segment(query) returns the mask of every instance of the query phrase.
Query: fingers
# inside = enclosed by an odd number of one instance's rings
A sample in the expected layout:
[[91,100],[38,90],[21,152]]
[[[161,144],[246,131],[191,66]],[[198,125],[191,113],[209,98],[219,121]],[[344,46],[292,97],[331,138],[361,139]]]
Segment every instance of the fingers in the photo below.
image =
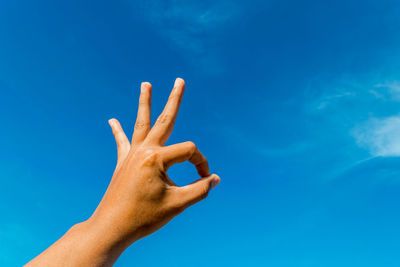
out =
[[141,85],[141,92],[139,100],[138,110],[137,115],[137,119],[135,124],[134,131],[132,139],[132,145],[142,142],[145,139],[151,128],[151,104],[152,88],[151,84],[147,82],[143,82]]
[[174,87],[170,95],[167,103],[163,111],[157,120],[155,124],[148,135],[147,139],[148,139],[150,143],[155,143],[163,146],[168,139],[172,131],[178,112],[184,91],[185,87],[185,83],[183,79],[177,78],[175,82]]
[[177,207],[186,207],[190,206],[207,197],[209,191],[213,189],[217,185],[218,185],[220,181],[220,177],[214,174],[207,177],[199,179],[193,183],[176,189],[176,193],[174,197],[173,204]]
[[188,141],[188,142],[181,143],[168,146],[163,148],[163,152],[161,153],[165,168],[167,169],[174,164],[183,162],[188,160],[190,162],[195,166],[200,177],[205,177],[210,175],[208,162],[204,155],[201,153],[193,142]]
[[117,146],[118,160],[119,161],[124,158],[125,158],[128,153],[130,148],[130,144],[128,139],[125,134],[118,120],[114,119],[110,119],[108,122],[112,129],[113,135],[114,135]]

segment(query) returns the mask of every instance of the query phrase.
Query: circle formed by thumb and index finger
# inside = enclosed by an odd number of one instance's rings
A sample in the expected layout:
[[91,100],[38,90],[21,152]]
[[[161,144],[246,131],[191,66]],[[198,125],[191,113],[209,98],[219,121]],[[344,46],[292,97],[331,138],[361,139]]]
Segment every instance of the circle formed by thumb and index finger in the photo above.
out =
[[165,167],[167,170],[171,166],[175,164],[187,161],[191,162],[195,166],[200,177],[206,177],[210,175],[210,172],[208,162],[205,156],[202,154],[194,143],[190,141],[187,142],[179,143],[162,148],[161,156]]

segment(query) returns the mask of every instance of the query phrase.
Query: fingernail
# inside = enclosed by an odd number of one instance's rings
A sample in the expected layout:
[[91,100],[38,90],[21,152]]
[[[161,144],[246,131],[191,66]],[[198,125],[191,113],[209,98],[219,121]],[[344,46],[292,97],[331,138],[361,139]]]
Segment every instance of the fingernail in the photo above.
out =
[[174,87],[175,87],[182,83],[183,81],[184,80],[180,78],[176,78],[174,85]]
[[149,82],[142,82],[141,85],[141,92],[144,92],[146,89],[147,91],[147,89],[150,84]]
[[216,175],[214,175],[214,177],[212,181],[211,180],[210,190],[211,190],[217,186],[220,182],[220,178]]
[[108,122],[110,126],[113,126],[114,124],[114,119],[109,119]]

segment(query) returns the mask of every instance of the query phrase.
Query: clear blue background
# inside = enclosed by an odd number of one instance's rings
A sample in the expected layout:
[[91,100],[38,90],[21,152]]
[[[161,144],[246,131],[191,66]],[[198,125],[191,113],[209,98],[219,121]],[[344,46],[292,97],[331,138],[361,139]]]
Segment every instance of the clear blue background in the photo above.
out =
[[[116,163],[116,148],[107,120],[113,117],[119,118],[127,134],[131,135],[136,113],[140,82],[149,80],[153,85],[153,120],[160,114],[176,76],[184,78],[188,84],[175,129],[169,143],[193,140],[208,158],[213,172],[221,176],[222,182],[204,201],[186,211],[157,233],[132,245],[117,262],[116,266],[272,266],[277,267],[364,266],[400,266],[400,31],[400,2],[363,0],[247,1],[209,0],[196,2],[180,0],[163,1],[1,0],[0,5],[0,105],[1,122],[0,141],[0,266],[22,265],[49,246],[73,225],[90,217],[105,191]],[[197,179],[195,169],[187,163],[171,168],[171,176],[180,186]]]

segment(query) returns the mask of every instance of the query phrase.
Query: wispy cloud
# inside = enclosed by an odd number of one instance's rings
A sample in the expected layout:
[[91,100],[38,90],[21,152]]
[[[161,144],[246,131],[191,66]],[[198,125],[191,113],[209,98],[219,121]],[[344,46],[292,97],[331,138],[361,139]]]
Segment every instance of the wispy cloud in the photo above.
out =
[[318,100],[316,107],[317,110],[321,110],[326,108],[330,105],[335,102],[341,101],[343,98],[351,96],[354,96],[354,93],[350,92],[345,92],[341,93],[325,96]]
[[352,134],[355,138],[358,144],[362,147],[368,149],[370,153],[374,156],[400,156],[400,115],[390,117],[381,119],[377,118],[373,118],[362,124],[353,129]]
[[217,51],[214,51],[213,44],[225,27],[230,23],[236,19],[240,9],[235,1],[220,0],[195,2],[191,1],[177,0],[165,2],[167,1],[145,1],[141,6],[147,20],[153,25],[155,30],[164,38],[169,42],[172,48],[178,51],[189,60],[196,63],[196,65],[201,65],[211,71],[217,71],[221,68],[220,63],[217,57]]
[[[346,77],[326,81],[322,79],[311,83],[305,94],[306,98],[304,108],[305,114],[305,120],[308,120],[312,133],[309,139],[316,143],[314,147],[324,147],[326,152],[319,150],[314,152],[320,156],[316,161],[317,165],[319,160],[323,162],[328,159],[332,159],[332,166],[324,175],[330,179],[336,178],[352,170],[361,164],[371,165],[374,159],[379,158],[383,160],[400,156],[400,109],[398,101],[400,101],[400,83],[395,79],[389,79],[379,82],[382,77],[374,77],[370,78],[366,75],[357,79]],[[376,166],[381,169],[383,165]],[[384,176],[381,172],[378,176]]]
[[376,84],[375,87],[378,89],[380,89],[380,93],[375,90],[371,90],[371,92],[372,92],[378,95],[378,96],[387,95],[389,96],[390,100],[400,101],[400,82],[395,80],[396,81],[391,81],[389,82]]
[[320,112],[323,110],[331,108],[338,108],[343,109],[345,104],[349,104],[353,107],[357,107],[357,110],[361,112],[370,111],[372,107],[375,107],[377,111],[385,110],[385,105],[389,102],[395,103],[400,101],[400,81],[396,80],[391,80],[381,83],[377,83],[370,80],[368,81],[356,81],[345,77],[333,82],[334,84],[325,89],[326,84],[319,84],[316,81],[317,87],[307,91],[308,94],[312,100],[306,104],[310,112]]

